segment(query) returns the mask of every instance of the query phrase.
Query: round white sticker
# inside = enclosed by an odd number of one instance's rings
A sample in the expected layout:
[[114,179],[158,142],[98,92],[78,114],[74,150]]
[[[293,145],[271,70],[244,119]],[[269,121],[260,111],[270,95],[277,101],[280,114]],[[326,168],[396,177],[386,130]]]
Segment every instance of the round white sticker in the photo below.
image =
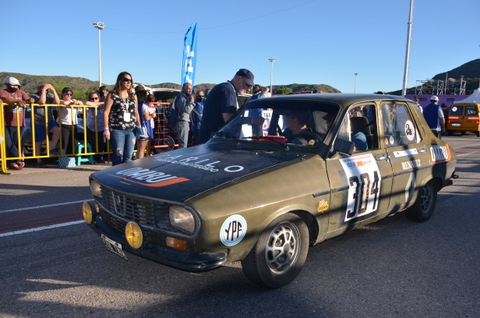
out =
[[413,141],[415,138],[415,128],[413,123],[409,118],[407,121],[406,119],[404,130],[405,135],[409,141]]
[[247,229],[247,222],[242,216],[238,215],[233,215],[226,219],[222,225],[220,232],[220,238],[222,243],[227,246],[233,246],[239,243],[245,236]]

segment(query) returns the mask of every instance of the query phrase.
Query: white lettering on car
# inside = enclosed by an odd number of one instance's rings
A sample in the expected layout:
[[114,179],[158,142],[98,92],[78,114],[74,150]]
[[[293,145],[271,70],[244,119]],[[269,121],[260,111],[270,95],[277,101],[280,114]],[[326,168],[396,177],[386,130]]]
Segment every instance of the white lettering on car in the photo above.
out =
[[342,159],[340,161],[345,171],[348,182],[349,189],[348,190],[347,207],[345,217],[345,222],[373,212],[377,210],[380,197],[381,181],[381,174],[377,164],[372,154],[365,155]]
[[237,244],[242,241],[245,236],[247,229],[247,222],[242,216],[238,215],[233,215],[226,219],[222,225],[220,231],[220,239],[222,243],[226,246],[233,246]]
[[415,159],[415,160],[403,162],[401,163],[402,165],[403,170],[407,170],[419,167],[421,166],[421,163],[420,159]]
[[136,182],[143,185],[148,185],[156,187],[169,185],[190,180],[185,178],[175,176],[168,174],[162,172],[154,171],[140,167],[132,168],[116,172],[116,175],[123,176],[127,179],[131,181],[144,181],[142,182]]
[[[180,160],[181,156],[163,156],[155,160],[159,161],[168,162],[175,164],[186,166],[193,168],[207,171],[212,172],[219,172],[221,168],[217,168],[220,163],[221,165],[221,161],[213,161],[213,162],[209,159],[201,159],[200,161],[198,157],[187,157]],[[223,168],[223,171],[231,173],[239,172],[245,169],[243,166],[234,165]]]

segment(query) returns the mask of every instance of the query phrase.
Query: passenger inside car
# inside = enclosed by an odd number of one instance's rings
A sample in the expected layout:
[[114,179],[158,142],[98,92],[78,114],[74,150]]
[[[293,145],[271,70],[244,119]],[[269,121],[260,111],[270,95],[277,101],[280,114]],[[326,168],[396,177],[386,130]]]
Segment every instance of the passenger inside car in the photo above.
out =
[[317,145],[321,142],[322,138],[319,134],[315,132],[309,124],[312,115],[310,111],[300,110],[294,110],[285,116],[287,128],[284,132],[288,142],[301,145],[307,145],[312,146]]

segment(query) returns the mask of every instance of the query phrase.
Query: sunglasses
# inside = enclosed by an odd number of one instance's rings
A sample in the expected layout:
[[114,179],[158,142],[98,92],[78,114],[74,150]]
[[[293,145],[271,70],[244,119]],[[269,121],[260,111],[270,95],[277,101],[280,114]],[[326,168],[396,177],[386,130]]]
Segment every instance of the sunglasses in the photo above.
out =
[[64,93],[64,95],[70,96],[74,96],[73,95],[72,93]]
[[96,97],[92,97],[92,98],[89,99],[91,100],[97,100],[100,98]]
[[125,82],[132,82],[132,79],[126,78],[121,79]]

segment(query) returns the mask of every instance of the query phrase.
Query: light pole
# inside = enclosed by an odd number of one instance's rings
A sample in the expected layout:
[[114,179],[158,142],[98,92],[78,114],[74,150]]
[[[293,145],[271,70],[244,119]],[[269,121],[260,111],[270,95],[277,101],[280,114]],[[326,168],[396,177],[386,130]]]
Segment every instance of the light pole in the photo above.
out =
[[97,22],[92,24],[95,26],[93,27],[98,29],[98,37],[99,63],[99,87],[103,86],[102,85],[102,65],[101,46],[101,30],[103,30],[105,26],[105,24],[101,22]]
[[273,58],[269,58],[270,63],[271,61],[271,65],[270,82],[270,94],[273,94],[272,88],[273,78],[273,64],[276,60]]
[[357,83],[357,79],[358,73],[354,73],[355,77],[354,88],[354,93],[356,93]]

